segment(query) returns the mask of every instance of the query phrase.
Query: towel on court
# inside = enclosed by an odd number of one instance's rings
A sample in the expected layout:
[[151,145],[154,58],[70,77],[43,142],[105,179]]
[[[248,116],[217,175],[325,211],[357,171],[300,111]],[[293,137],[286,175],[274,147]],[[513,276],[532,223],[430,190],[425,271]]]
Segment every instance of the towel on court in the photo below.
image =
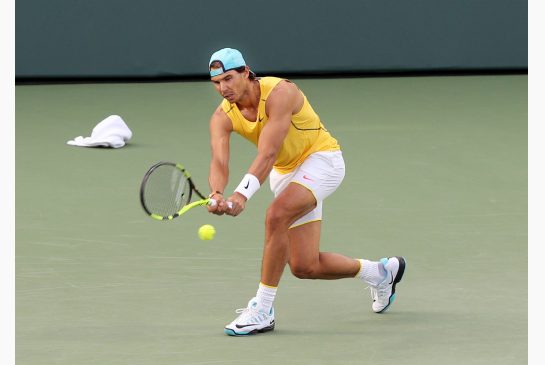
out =
[[79,136],[67,142],[69,145],[85,147],[109,147],[118,148],[123,147],[132,136],[132,132],[120,116],[116,115],[110,115],[95,126],[93,129],[90,137]]

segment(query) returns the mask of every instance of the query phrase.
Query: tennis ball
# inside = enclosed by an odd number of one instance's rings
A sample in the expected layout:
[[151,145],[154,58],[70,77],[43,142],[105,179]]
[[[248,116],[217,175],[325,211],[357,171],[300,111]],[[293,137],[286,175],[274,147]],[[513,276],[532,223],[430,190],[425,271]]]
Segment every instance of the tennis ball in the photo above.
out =
[[211,225],[208,224],[201,226],[198,231],[198,235],[201,240],[212,240],[214,237],[216,232],[214,227]]

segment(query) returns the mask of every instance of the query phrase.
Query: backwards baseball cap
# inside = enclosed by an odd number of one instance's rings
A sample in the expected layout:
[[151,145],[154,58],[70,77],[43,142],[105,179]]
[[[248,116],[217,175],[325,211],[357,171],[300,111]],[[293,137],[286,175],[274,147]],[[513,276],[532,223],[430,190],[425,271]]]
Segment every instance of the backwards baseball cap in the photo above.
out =
[[[228,71],[241,67],[246,66],[246,63],[242,55],[238,50],[230,48],[223,48],[212,55],[209,62],[209,69],[211,77],[217,76]],[[222,67],[212,70],[210,68],[211,64],[216,61],[220,63]]]

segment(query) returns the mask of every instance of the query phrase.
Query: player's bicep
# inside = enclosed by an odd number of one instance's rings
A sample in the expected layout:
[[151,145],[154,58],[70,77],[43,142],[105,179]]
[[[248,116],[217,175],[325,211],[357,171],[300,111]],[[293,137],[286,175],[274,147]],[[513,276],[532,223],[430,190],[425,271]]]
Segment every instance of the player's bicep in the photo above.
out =
[[296,99],[290,86],[288,83],[288,87],[284,86],[272,92],[267,102],[267,112],[269,120],[260,137],[259,148],[265,152],[273,153],[277,153],[281,147],[284,140],[288,134],[291,123],[291,119]]
[[280,150],[284,140],[289,130],[289,127],[291,122],[289,118],[287,119],[278,118],[276,119],[270,120],[266,127],[264,128],[260,137],[258,145],[258,153],[266,155],[272,158],[276,156]]
[[232,131],[232,123],[220,106],[219,106],[211,117],[209,129],[210,133],[210,144],[212,156],[212,159],[222,163],[225,163],[229,158],[229,145],[230,135]]

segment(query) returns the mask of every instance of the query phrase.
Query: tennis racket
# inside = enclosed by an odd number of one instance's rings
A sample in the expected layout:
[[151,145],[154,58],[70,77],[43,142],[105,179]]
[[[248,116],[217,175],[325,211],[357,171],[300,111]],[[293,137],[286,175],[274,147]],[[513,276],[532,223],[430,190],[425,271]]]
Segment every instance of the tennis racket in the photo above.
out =
[[[182,215],[194,207],[200,206],[215,205],[217,201],[206,197],[196,188],[190,174],[181,164],[169,162],[159,162],[149,168],[142,181],[140,189],[140,201],[145,212],[151,217],[157,220],[171,220]],[[195,194],[200,199],[193,202],[190,201]]]

